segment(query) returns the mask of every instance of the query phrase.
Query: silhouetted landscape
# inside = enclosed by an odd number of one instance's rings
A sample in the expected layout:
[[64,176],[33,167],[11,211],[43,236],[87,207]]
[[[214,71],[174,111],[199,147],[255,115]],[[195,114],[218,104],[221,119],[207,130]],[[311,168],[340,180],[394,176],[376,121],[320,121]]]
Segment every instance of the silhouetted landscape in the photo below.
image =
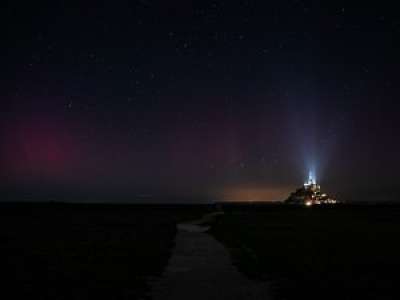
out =
[[400,207],[393,205],[346,205],[335,207],[292,208],[288,207],[267,205],[251,207],[246,206],[227,208],[227,212],[213,228],[212,233],[228,247],[236,266],[249,277],[270,282],[272,290],[277,299],[399,299],[400,293],[397,284],[397,275],[400,265],[400,244],[397,238],[400,233]]
[[177,222],[197,217],[207,211],[207,207],[118,205],[93,205],[45,203],[12,203],[14,204],[0,204],[1,272],[3,280],[3,291],[16,299],[140,299],[149,292],[147,282],[151,277],[160,276],[168,261],[174,242]]
[[[195,219],[215,210],[214,205],[94,205],[43,203],[10,203],[1,205],[1,260],[4,289],[16,298],[43,299],[150,299],[151,282],[161,277],[173,250],[177,223]],[[400,266],[398,237],[400,233],[400,207],[393,205],[346,205],[335,207],[291,207],[275,204],[225,204],[221,208],[225,213],[211,223],[210,233],[226,246],[234,264],[245,276],[253,280],[268,282],[274,299],[396,299],[399,295],[396,274]]]

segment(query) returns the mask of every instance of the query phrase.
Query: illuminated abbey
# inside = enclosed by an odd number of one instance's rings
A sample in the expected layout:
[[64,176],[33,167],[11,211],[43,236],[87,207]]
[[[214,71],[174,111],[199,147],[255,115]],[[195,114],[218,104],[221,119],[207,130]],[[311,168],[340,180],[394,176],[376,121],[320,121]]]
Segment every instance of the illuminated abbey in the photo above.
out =
[[317,205],[330,205],[338,203],[337,200],[330,197],[325,193],[321,193],[320,185],[317,184],[315,177],[310,170],[308,179],[301,188],[297,189],[295,192],[291,193],[285,203],[289,204],[304,205],[308,206]]

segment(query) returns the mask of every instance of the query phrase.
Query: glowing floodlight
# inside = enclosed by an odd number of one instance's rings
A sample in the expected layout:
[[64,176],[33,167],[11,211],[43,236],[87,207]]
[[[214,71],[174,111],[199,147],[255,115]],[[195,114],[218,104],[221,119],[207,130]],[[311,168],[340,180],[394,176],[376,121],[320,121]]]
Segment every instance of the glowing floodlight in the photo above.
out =
[[306,186],[315,185],[316,185],[316,177],[314,172],[310,170],[309,173],[308,179],[305,183],[304,185]]
[[297,189],[289,195],[289,196],[285,201],[285,203],[289,204],[309,206],[320,205],[328,205],[340,203],[339,201],[335,199],[330,197],[325,193],[321,193],[321,188],[316,179],[315,172],[311,169],[310,169],[307,180],[302,187]]

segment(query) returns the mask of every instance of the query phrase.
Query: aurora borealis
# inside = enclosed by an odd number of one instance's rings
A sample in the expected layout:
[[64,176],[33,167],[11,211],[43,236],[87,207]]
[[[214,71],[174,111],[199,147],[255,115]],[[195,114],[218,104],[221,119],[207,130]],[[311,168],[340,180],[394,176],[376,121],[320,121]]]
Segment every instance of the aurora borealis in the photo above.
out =
[[390,5],[378,4],[374,6],[355,1],[338,1],[322,4],[315,1],[281,1],[269,4],[262,1],[167,1],[133,1],[128,4],[53,3],[35,4],[9,3],[3,12],[6,30],[2,58],[3,87],[1,91],[1,185],[6,199],[58,199],[69,201],[149,201],[166,198],[170,199],[255,200],[278,200],[304,181],[310,168],[316,169],[317,176],[327,189],[337,192],[341,198],[353,200],[395,200],[400,191],[396,179],[400,163],[398,81],[400,20]]

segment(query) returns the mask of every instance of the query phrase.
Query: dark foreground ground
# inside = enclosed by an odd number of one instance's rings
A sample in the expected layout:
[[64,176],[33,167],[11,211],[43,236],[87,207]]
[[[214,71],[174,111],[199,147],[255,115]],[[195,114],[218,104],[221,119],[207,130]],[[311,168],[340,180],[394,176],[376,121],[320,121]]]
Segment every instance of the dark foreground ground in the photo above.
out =
[[148,279],[161,274],[167,264],[174,242],[176,231],[175,222],[197,218],[209,209],[204,206],[136,206],[41,204],[1,204],[0,209],[0,251],[1,299],[9,299],[134,299],[144,299],[149,292]]
[[[162,274],[173,249],[177,222],[195,219],[214,208],[206,206],[71,205],[51,204],[0,204],[0,274],[2,278],[1,299],[147,299],[149,294],[149,279]],[[270,281],[273,294],[277,299],[400,299],[399,271],[400,267],[400,206],[351,206],[332,208],[297,208],[272,205],[224,205],[224,213],[212,227],[211,233],[228,248],[235,264],[248,278]]]
[[273,295],[279,299],[400,299],[400,207],[392,206],[351,206],[332,208],[294,208],[279,206],[225,206],[225,214],[213,228],[213,234],[228,247],[234,260],[240,271],[252,278],[271,281]]

